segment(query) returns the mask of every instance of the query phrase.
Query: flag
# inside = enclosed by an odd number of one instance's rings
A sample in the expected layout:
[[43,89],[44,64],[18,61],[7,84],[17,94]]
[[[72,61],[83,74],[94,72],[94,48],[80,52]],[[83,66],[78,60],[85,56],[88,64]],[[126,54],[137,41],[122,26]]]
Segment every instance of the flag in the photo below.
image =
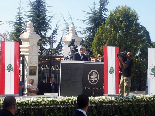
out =
[[19,43],[17,42],[7,42],[1,41],[0,44],[1,48],[0,57],[1,55],[0,68],[0,95],[13,94],[18,94],[19,92]]
[[155,55],[155,48],[148,48],[148,70],[147,74],[148,74],[147,80],[148,86],[148,94],[153,95],[155,95],[155,59],[154,61]]
[[105,46],[104,47],[104,94],[119,94],[119,57],[118,59],[117,54],[119,54],[119,47]]

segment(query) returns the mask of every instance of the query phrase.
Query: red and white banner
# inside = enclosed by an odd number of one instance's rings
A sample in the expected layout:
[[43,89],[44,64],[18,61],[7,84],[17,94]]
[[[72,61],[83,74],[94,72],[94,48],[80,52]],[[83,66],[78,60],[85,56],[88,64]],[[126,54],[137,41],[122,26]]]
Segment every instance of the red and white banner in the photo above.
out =
[[104,47],[104,94],[119,94],[119,57],[118,59],[117,54],[119,54],[119,47],[105,46]]
[[148,94],[151,95],[155,95],[155,48],[148,48],[148,75],[147,79],[148,89]]
[[18,94],[19,92],[19,43],[17,42],[7,42],[1,41],[0,44],[1,44],[0,65],[0,95],[13,94]]

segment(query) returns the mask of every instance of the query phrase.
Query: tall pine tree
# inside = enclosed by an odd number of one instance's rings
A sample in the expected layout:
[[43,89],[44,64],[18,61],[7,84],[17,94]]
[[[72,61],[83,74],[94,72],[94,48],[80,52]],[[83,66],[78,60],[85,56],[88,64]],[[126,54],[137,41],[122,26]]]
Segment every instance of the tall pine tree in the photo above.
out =
[[34,2],[30,2],[30,4],[31,8],[29,12],[31,13],[28,16],[29,19],[33,22],[34,30],[41,38],[38,43],[38,44],[40,47],[41,55],[43,50],[44,50],[44,46],[45,46],[47,41],[46,39],[46,35],[47,33],[50,28],[50,22],[51,16],[50,19],[47,15],[47,7],[45,1],[46,0],[35,0]]
[[62,49],[63,47],[62,36],[56,48],[56,54],[58,55],[62,55]]
[[83,47],[84,45],[88,51],[91,57],[92,56],[93,56],[92,42],[93,42],[96,31],[97,33],[97,28],[102,25],[103,22],[104,24],[107,18],[106,12],[108,11],[106,7],[107,4],[108,6],[108,0],[100,0],[99,3],[99,8],[95,8],[96,4],[94,2],[94,6],[91,10],[90,8],[91,12],[88,12],[87,15],[89,15],[87,19],[83,21],[89,26],[87,28],[86,26],[85,33],[88,36],[86,36],[84,41],[82,43]]
[[21,41],[21,39],[19,38],[22,33],[23,33],[25,29],[24,26],[25,28],[25,23],[22,15],[21,8],[21,4],[18,9],[19,9],[19,10],[16,16],[16,22],[15,20],[13,27],[14,25],[14,30],[15,31],[11,32],[10,36],[10,40],[12,40],[16,42],[19,42],[20,46],[22,44]]

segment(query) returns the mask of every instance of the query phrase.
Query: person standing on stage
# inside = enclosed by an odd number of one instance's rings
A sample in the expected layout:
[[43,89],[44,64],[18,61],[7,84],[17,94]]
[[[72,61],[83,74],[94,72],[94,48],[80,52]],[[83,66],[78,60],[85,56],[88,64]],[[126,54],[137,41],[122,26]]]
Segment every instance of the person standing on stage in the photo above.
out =
[[84,53],[87,58],[88,61],[91,61],[91,58],[88,52],[89,51],[85,51],[85,53]]
[[131,58],[132,54],[131,52],[127,52],[127,56],[126,54],[127,60],[125,61],[123,61],[122,57],[119,57],[120,65],[119,65],[121,69],[122,67],[122,73],[119,87],[120,94],[119,92],[120,96],[128,96],[130,91],[131,83],[131,70],[133,63],[133,59]]
[[102,56],[99,54],[98,53],[96,62],[103,62]]
[[78,52],[74,54],[73,59],[73,60],[80,61],[88,61],[88,59],[84,53],[83,50],[84,52],[83,48],[80,48],[79,54]]

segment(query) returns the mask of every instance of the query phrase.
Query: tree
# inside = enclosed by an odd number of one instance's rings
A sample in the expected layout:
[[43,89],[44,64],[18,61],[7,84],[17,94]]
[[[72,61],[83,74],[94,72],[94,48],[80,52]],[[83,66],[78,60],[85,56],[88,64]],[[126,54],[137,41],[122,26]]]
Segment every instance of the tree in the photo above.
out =
[[[146,79],[147,62],[147,58],[148,54],[147,48],[153,46],[153,42],[152,44],[149,34],[149,33],[144,26],[140,25],[140,24],[138,21],[138,16],[136,12],[129,7],[125,6],[121,7],[117,7],[113,12],[111,12],[105,24],[103,23],[97,30],[94,40],[92,44],[93,50],[94,55],[97,55],[97,53],[102,53],[103,55],[103,46],[118,46],[121,53],[122,52],[132,51],[133,55],[133,59],[134,63],[133,67],[133,71],[132,75],[136,83],[136,81],[142,85],[143,83],[143,86]],[[141,82],[139,81],[143,80],[143,82]]]
[[24,23],[21,10],[21,6],[18,8],[19,10],[16,17],[16,23],[15,21],[13,27],[14,25],[14,30],[15,31],[11,32],[10,36],[10,40],[12,40],[16,42],[19,42],[20,46],[22,44],[21,41],[21,39],[19,38],[22,33],[23,33],[25,29],[24,30],[25,25],[25,21]]
[[[63,20],[65,25],[65,27],[62,31],[63,33],[61,38],[56,48],[56,54],[58,55],[62,55],[63,53],[62,52],[63,44],[62,39],[64,34],[68,34],[69,32],[69,24],[66,19],[65,19],[63,15],[62,16]],[[74,23],[73,23],[71,15],[69,13],[69,18],[72,24],[74,25]]]
[[84,21],[88,26],[87,28],[86,26],[85,33],[88,35],[84,38],[86,39],[82,42],[83,47],[84,45],[88,51],[91,57],[93,55],[92,44],[92,43],[94,39],[95,33],[97,32],[97,28],[102,25],[103,22],[104,24],[107,18],[106,13],[108,11],[106,7],[107,4],[108,6],[108,0],[100,0],[99,3],[99,8],[96,9],[95,7],[95,3],[94,2],[94,6],[91,10],[90,8],[91,11],[90,12],[86,12],[88,13],[86,14],[90,16],[85,20]]
[[38,44],[40,47],[41,55],[42,53],[42,52],[44,49],[44,47],[42,46],[46,45],[46,34],[50,28],[50,21],[53,16],[49,17],[47,15],[47,10],[45,0],[35,0],[34,2],[30,2],[31,9],[30,10],[30,14],[28,16],[29,20],[30,18],[33,23],[34,29],[34,30],[41,38],[38,43]]
[[49,45],[51,50],[52,47],[53,49],[53,43],[57,42],[56,41],[56,38],[58,29],[58,25],[56,23],[56,26],[52,32],[51,36],[49,38],[48,36],[46,42],[47,44],[45,45]]
[[[10,32],[6,32],[2,34],[5,39],[5,41],[11,41],[10,34]],[[0,37],[0,39],[1,39],[1,38]]]
[[56,48],[56,51],[57,55],[62,55],[62,49],[63,47],[62,36]]
[[[68,20],[67,21],[63,15],[61,15],[63,19],[65,27],[62,31],[64,35],[65,33],[67,35],[69,32],[69,22],[67,22]],[[73,25],[73,23],[72,18],[70,14],[69,15],[69,19]]]

